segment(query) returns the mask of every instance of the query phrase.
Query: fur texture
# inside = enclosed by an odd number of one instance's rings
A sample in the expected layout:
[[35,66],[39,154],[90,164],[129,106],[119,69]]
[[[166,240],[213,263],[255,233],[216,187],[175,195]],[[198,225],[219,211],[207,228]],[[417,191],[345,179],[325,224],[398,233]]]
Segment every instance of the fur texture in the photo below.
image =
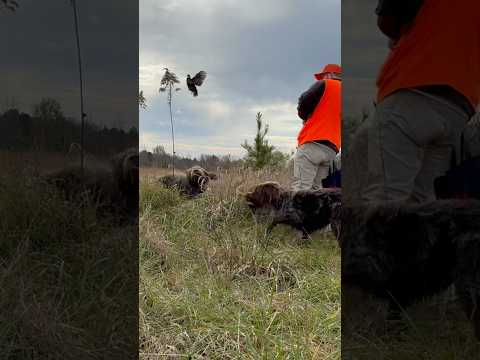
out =
[[[480,302],[480,201],[442,200],[419,205],[410,205],[395,203],[378,205],[346,207],[342,208],[342,227],[340,237],[340,243],[342,250],[342,288],[358,287],[371,294],[390,303],[390,308],[405,307],[420,299],[439,293],[453,284],[468,316],[473,322],[476,334],[480,341],[480,311],[476,309]],[[345,314],[357,311],[355,307],[351,309],[345,308]]]
[[44,176],[45,181],[63,191],[67,199],[71,201],[75,201],[82,197],[86,196],[97,204],[98,210],[102,213],[108,213],[115,214],[117,218],[123,221],[134,221],[138,216],[138,186],[139,182],[138,175],[139,158],[137,149],[129,149],[117,155],[107,164],[98,164],[94,166],[87,163],[84,169],[83,175],[79,165],[72,166],[49,173]]
[[256,216],[272,218],[269,228],[269,232],[278,224],[287,224],[302,232],[303,237],[306,238],[313,232],[321,229],[330,224],[335,232],[339,229],[339,220],[332,217],[339,214],[339,208],[341,205],[341,189],[328,189],[301,191],[296,192],[283,189],[277,182],[266,182],[257,185],[247,193],[243,194],[247,204]]
[[159,179],[160,182],[167,187],[174,188],[178,188],[180,192],[189,197],[195,197],[206,191],[209,182],[218,178],[215,173],[207,171],[201,167],[196,165],[186,170],[186,176],[174,176],[170,175],[164,176]]
[[112,161],[113,174],[113,178],[116,182],[117,186],[125,204],[126,208],[130,214],[136,217],[138,215],[139,197],[139,154],[137,148],[130,148],[114,157]]

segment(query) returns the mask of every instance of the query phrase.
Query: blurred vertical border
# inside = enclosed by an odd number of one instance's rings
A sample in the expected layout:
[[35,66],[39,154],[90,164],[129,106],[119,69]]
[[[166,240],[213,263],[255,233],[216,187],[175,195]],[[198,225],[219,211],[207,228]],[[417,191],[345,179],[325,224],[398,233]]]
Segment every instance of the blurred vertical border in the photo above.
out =
[[53,0],[44,1],[22,0],[1,0],[0,5],[0,37],[3,50],[0,59],[0,345],[1,359],[135,359],[138,355],[138,18],[138,1]]

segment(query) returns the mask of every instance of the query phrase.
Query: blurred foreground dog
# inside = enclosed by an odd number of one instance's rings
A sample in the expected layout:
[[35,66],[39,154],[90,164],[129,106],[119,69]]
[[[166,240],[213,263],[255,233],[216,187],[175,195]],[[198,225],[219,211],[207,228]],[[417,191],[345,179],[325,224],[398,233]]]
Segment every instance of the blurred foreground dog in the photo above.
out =
[[[342,210],[342,228],[340,236],[340,243],[342,250],[342,312],[345,317],[342,321],[345,330],[356,332],[355,327],[362,329],[367,320],[371,320],[373,316],[371,312],[361,318],[360,313],[363,308],[367,309],[366,298],[382,302],[386,308],[385,316],[392,310],[397,311],[425,297],[440,293],[448,288],[451,284],[455,284],[457,295],[467,315],[474,325],[476,336],[480,339],[480,201],[472,200],[438,200],[429,203],[413,205],[395,203],[376,205],[344,206]],[[376,323],[371,328],[380,329]],[[363,298],[357,294],[369,295]]]
[[136,219],[138,214],[139,186],[139,159],[138,150],[134,148],[130,148],[112,158],[109,162],[105,163],[86,164],[83,174],[79,165],[71,166],[60,170],[54,171],[44,176],[46,182],[54,185],[58,188],[63,191],[67,199],[73,201],[83,201],[86,197],[97,205],[97,209],[101,211],[116,215],[118,219],[130,221]]
[[302,238],[308,238],[312,232],[322,229],[330,224],[336,236],[340,228],[341,190],[336,188],[313,190],[292,191],[283,189],[277,182],[266,182],[254,186],[249,192],[243,193],[237,188],[237,193],[244,196],[247,204],[256,216],[272,218],[267,231],[271,231],[278,224],[284,224],[289,225],[302,232]]
[[183,194],[189,197],[194,197],[206,191],[209,181],[217,179],[217,175],[215,173],[207,171],[201,167],[196,165],[186,170],[185,176],[175,176],[169,175],[161,177],[159,180],[164,186],[171,188],[177,188]]

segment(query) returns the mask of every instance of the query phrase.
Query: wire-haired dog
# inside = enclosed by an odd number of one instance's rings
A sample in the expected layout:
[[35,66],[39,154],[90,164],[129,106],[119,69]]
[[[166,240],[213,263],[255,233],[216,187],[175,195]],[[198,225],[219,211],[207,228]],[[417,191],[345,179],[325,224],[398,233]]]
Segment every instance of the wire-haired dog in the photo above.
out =
[[207,188],[209,181],[217,179],[216,174],[208,171],[199,166],[196,165],[186,170],[185,176],[174,176],[170,175],[164,176],[159,179],[160,182],[167,187],[172,188],[177,188],[183,194],[189,197],[195,197],[204,192]]
[[137,217],[138,213],[139,199],[139,156],[138,149],[134,148],[130,148],[118,154],[112,159],[113,175],[113,179],[116,181],[117,187],[124,200],[125,207],[130,215]]
[[305,240],[314,231],[322,229],[331,223],[332,229],[337,235],[340,224],[338,216],[341,205],[341,189],[328,189],[293,191],[283,189],[277,182],[266,182],[254,186],[250,191],[243,193],[237,188],[239,194],[244,196],[247,204],[256,216],[271,218],[271,222],[268,228],[269,233],[277,224],[284,224],[289,225],[302,232],[302,236]]
[[[378,299],[384,299],[384,303],[389,305],[390,309],[403,308],[422,298],[439,293],[454,284],[460,300],[467,314],[474,324],[476,335],[480,341],[480,261],[480,200],[439,200],[428,203],[413,205],[394,203],[386,203],[379,205],[344,206],[342,210],[343,227],[340,236],[340,243],[342,250],[342,291],[346,290],[343,297],[347,303],[342,305],[342,312],[350,316],[360,311],[357,300],[350,299],[347,290],[354,288],[359,288]],[[349,326],[348,321],[344,323]]]
[[54,185],[64,193],[67,199],[71,201],[75,201],[82,196],[86,196],[97,204],[98,210],[116,214],[121,221],[125,221],[135,220],[138,214],[139,184],[139,159],[138,150],[134,148],[130,148],[114,156],[109,162],[105,163],[99,161],[89,164],[82,170],[79,165],[75,165],[51,172],[44,176],[46,182]]

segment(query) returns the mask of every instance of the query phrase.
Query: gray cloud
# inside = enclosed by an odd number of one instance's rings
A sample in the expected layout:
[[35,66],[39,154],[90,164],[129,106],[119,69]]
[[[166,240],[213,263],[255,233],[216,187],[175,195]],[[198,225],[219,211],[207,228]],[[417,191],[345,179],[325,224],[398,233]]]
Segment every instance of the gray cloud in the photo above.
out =
[[[261,1],[179,0],[161,1],[145,0],[140,3],[140,88],[144,88],[150,108],[140,114],[141,130],[151,139],[164,139],[162,145],[169,146],[169,119],[165,99],[157,91],[163,67],[167,66],[181,78],[183,89],[177,95],[175,101],[177,135],[189,142],[190,153],[195,154],[209,149],[200,145],[207,139],[211,139],[211,149],[217,148],[219,139],[225,138],[230,145],[231,152],[241,154],[240,143],[246,138],[251,138],[255,130],[255,111],[262,111],[271,129],[271,142],[286,152],[293,148],[300,125],[295,109],[298,95],[314,82],[313,74],[327,63],[340,63],[340,0],[321,1],[307,0],[300,3],[289,0],[276,1],[270,0]],[[200,97],[193,99],[185,88],[183,82],[187,73],[192,74],[200,70],[209,72],[205,85],[199,88]],[[155,145],[144,140],[143,146]]]
[[[44,97],[54,97],[60,101],[67,116],[79,118],[77,61],[74,32],[73,11],[69,0],[47,1],[23,0],[15,13],[5,12],[0,13],[0,40],[5,49],[0,58],[0,81],[2,85],[0,92],[0,101],[5,102],[12,99],[25,111],[31,111],[32,107]],[[124,1],[106,0],[84,0],[77,2],[78,8],[82,51],[87,114],[90,119],[100,124],[127,127],[138,124],[138,113],[135,105],[138,83],[138,2],[133,0]]]
[[368,0],[364,1],[348,0],[342,1],[342,58],[344,69],[344,74],[342,90],[343,100],[343,114],[358,116],[364,107],[371,108],[376,96],[376,88],[375,81],[380,68],[388,52],[387,42],[386,37],[381,34],[376,25],[376,16],[374,10],[379,0]]

